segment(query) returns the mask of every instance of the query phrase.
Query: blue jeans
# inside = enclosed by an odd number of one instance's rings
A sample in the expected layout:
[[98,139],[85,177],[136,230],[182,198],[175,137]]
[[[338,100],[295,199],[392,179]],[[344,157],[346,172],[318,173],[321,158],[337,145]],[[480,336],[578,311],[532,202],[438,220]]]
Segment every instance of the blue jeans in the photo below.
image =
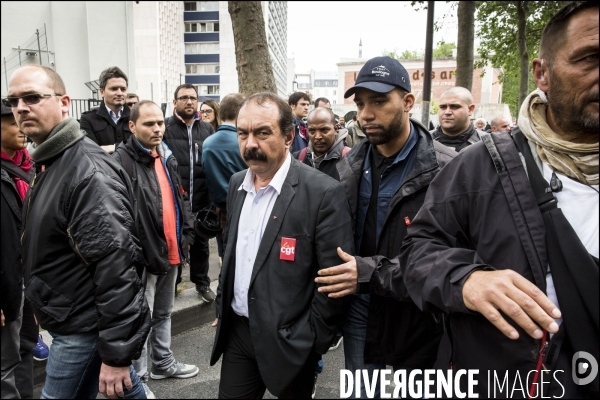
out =
[[148,364],[148,355],[147,348],[149,343],[152,350],[150,357],[152,363],[158,370],[166,370],[172,366],[175,362],[174,356],[171,350],[171,315],[174,303],[175,286],[175,282],[177,274],[177,266],[173,266],[168,274],[160,276],[149,274],[145,271],[143,278],[146,283],[145,295],[150,309],[152,321],[152,329],[144,345],[139,359],[133,361],[133,366],[142,382],[147,382],[149,377]]
[[[53,339],[46,368],[46,378],[41,397],[51,399],[61,398],[66,399],[80,398],[95,399],[99,391],[99,377],[102,361],[98,352],[98,332],[64,335],[49,332]],[[133,386],[131,390],[124,389],[125,394],[124,398],[146,399],[145,392],[134,369],[130,366],[130,378]]]
[[[364,354],[367,332],[367,325],[369,312],[370,294],[355,294],[353,298],[343,330],[344,341],[345,367],[353,373],[357,370],[367,370],[371,378],[375,370],[381,370],[386,369],[386,364],[366,364],[364,361]],[[368,398],[366,392],[364,381],[361,378],[361,386],[360,397],[356,397],[353,386],[350,398]],[[380,398],[380,391],[379,374],[375,382],[374,398]],[[392,366],[394,371],[404,369],[407,371],[407,377],[411,370],[400,366]]]

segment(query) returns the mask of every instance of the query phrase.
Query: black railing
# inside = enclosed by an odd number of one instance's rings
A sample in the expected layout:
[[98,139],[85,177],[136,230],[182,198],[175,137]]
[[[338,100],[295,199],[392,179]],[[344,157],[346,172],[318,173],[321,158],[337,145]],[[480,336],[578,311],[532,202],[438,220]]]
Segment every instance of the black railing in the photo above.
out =
[[88,111],[93,107],[101,105],[101,100],[95,99],[71,99],[71,103],[69,116],[75,118],[79,121],[83,112]]

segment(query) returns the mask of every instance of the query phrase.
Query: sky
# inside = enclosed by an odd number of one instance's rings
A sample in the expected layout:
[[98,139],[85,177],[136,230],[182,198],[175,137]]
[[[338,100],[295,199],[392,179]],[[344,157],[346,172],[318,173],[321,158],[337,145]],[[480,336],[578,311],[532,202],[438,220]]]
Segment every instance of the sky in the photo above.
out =
[[[423,50],[425,47],[427,10],[414,11],[409,1],[400,2],[356,1],[336,2],[330,1],[309,2],[299,1],[288,1],[288,58],[294,58],[296,72],[323,71],[337,71],[336,64],[340,62],[340,58],[358,57],[358,45],[362,37],[362,57],[368,59],[382,55],[383,51]],[[456,42],[457,31],[456,10],[450,11],[450,6],[445,2],[435,1],[435,21],[441,22],[446,13],[442,29],[434,33],[434,44],[443,39],[447,42]]]

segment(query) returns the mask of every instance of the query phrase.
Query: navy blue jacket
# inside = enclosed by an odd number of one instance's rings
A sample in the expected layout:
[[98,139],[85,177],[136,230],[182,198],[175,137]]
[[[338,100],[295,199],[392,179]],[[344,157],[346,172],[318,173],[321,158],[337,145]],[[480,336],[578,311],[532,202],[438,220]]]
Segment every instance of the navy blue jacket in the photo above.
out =
[[[309,141],[308,140],[307,126],[305,122],[295,117],[293,117],[295,129],[295,134],[290,151],[293,154],[303,149],[308,146]],[[300,134],[303,127],[307,137],[305,140]]]
[[230,177],[237,172],[244,170],[248,168],[241,156],[238,143],[236,127],[229,124],[223,124],[218,127],[216,132],[204,141],[202,149],[202,157],[207,186],[213,204],[221,209],[226,210],[227,195]]

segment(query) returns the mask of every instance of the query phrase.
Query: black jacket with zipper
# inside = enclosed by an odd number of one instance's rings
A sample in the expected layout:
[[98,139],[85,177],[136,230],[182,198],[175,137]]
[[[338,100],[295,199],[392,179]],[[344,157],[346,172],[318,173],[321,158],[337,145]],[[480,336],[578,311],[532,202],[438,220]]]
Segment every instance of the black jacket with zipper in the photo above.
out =
[[[20,239],[22,210],[23,202],[20,197],[13,178],[12,168],[5,168],[5,163],[9,160],[2,160],[1,177],[1,195],[0,199],[2,224],[1,223],[2,250],[0,254],[1,264],[1,286],[2,290],[0,307],[7,322],[15,321],[18,317],[22,298],[23,270],[21,259],[21,248]],[[24,171],[17,176],[22,178],[28,175],[30,179],[23,179],[29,183],[34,172],[33,167],[27,175]],[[13,164],[15,169],[20,167]]]
[[85,112],[81,115],[80,124],[82,130],[86,132],[88,137],[100,146],[115,144],[115,148],[122,142],[128,139],[132,134],[128,124],[129,122],[130,110],[128,106],[124,105],[121,117],[116,124],[110,116],[103,100],[99,107]]
[[[366,363],[384,363],[395,366],[402,365],[408,368],[430,368],[435,361],[443,329],[440,320],[431,314],[420,311],[407,294],[399,266],[394,261],[399,257],[401,244],[407,232],[406,216],[411,221],[422,206],[429,184],[443,166],[457,154],[453,150],[434,141],[429,133],[419,122],[410,119],[418,134],[417,155],[412,168],[393,197],[388,209],[377,246],[377,256],[369,257],[356,257],[358,273],[359,293],[371,293],[370,299],[367,332],[364,357]],[[350,152],[337,164],[340,180],[344,185],[355,224],[359,198],[358,194],[365,159],[368,155],[369,144],[368,140],[363,140],[354,146]]]
[[69,335],[96,331],[99,335],[98,350],[103,362],[110,366],[126,366],[139,356],[150,328],[150,316],[142,282],[135,269],[144,262],[134,223],[135,211],[132,200],[134,196],[129,178],[123,168],[107,153],[85,136],[75,119],[68,118],[55,127],[46,141],[38,146],[33,156],[37,173],[31,184],[24,203],[23,214],[22,253],[26,286],[25,295],[31,303],[41,327],[56,334]]
[[195,213],[206,207],[210,206],[211,201],[202,164],[202,145],[205,139],[213,133],[212,127],[206,122],[199,119],[194,120],[191,131],[191,139],[188,135],[187,125],[176,116],[174,110],[174,115],[165,119],[165,126],[166,128],[163,140],[169,147],[175,156],[179,166],[179,171],[184,189],[189,195],[191,201],[192,212]]
[[[168,250],[164,232],[162,196],[158,179],[155,168],[155,158],[139,145],[133,135],[129,140],[120,144],[113,156],[124,168],[130,176],[137,202],[137,222],[139,233],[139,238],[147,264],[146,268],[149,273],[156,275],[163,275],[168,273],[172,267],[169,263]],[[187,196],[183,194],[181,179],[179,175],[177,161],[166,144],[162,143],[156,148],[162,162],[166,158],[167,172],[172,184],[179,212],[177,225],[179,229],[178,235],[180,256],[184,258],[188,256],[187,244],[193,244],[194,236],[193,221]]]

